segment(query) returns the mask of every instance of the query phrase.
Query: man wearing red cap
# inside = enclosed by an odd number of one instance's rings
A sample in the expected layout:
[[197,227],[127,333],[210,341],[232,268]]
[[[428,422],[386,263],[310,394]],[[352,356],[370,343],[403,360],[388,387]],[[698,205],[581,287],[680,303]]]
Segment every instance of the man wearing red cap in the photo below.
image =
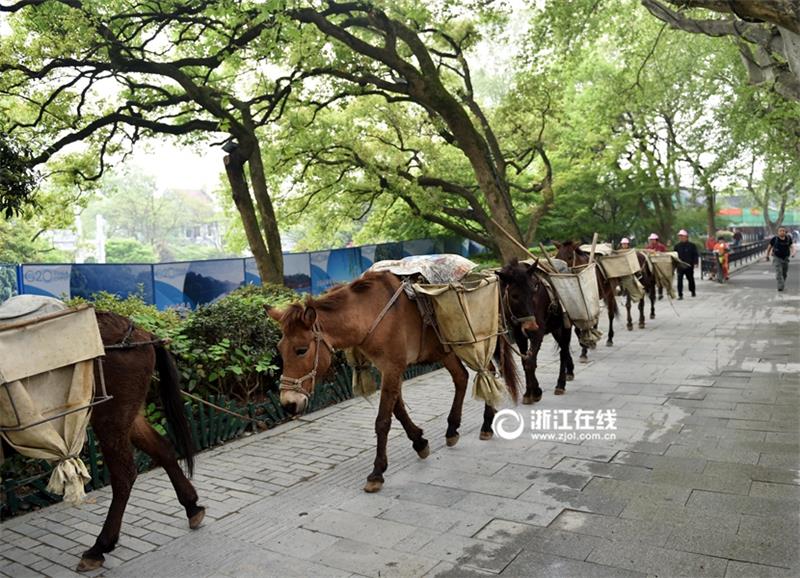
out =
[[689,290],[693,298],[696,296],[694,274],[694,269],[699,262],[699,253],[695,244],[689,241],[688,233],[684,228],[678,232],[679,242],[674,246],[673,250],[678,253],[680,260],[692,266],[690,267],[679,267],[677,284],[679,301],[683,299],[683,277],[686,276]]

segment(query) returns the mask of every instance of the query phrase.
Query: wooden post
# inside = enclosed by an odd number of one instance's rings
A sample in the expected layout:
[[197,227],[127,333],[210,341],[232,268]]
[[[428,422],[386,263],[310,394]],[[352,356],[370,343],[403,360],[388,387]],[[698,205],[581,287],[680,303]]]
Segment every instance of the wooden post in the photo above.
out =
[[595,252],[597,242],[598,238],[598,234],[596,231],[593,235],[593,236],[590,254],[588,263],[591,264],[594,262]]

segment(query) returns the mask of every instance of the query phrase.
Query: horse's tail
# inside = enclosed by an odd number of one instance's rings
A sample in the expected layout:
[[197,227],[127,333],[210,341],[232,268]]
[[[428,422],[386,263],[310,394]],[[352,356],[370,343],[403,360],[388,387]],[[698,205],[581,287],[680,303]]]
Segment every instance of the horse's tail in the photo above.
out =
[[160,378],[159,390],[166,417],[175,438],[176,446],[185,462],[189,477],[193,476],[194,466],[194,455],[196,451],[187,419],[184,410],[184,406],[180,391],[180,376],[172,354],[160,343],[155,347],[156,355],[156,365]]
[[501,335],[498,337],[500,353],[500,362],[501,372],[511,397],[515,404],[519,402],[519,376],[517,372],[517,367],[514,359],[513,350],[505,335]]

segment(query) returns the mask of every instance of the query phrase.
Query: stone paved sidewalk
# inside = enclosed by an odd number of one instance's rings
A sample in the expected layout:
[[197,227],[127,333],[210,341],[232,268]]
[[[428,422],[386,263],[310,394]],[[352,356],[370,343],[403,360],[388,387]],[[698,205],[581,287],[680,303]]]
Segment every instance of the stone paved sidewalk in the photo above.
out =
[[[467,400],[460,444],[453,448],[444,447],[445,419],[453,391],[446,372],[436,372],[408,383],[404,393],[412,418],[425,429],[432,451],[428,460],[419,460],[397,424],[392,429],[386,485],[378,495],[360,491],[374,456],[374,401],[353,400],[200,455],[194,482],[208,511],[204,527],[191,532],[165,475],[158,471],[139,476],[127,511],[119,546],[107,559],[103,575],[111,577],[174,576],[474,576],[496,574],[511,576],[795,576],[800,573],[798,516],[800,512],[799,351],[800,270],[793,261],[786,293],[776,293],[771,267],[763,262],[736,273],[728,286],[699,282],[697,299],[657,303],[657,319],[630,333],[619,322],[615,347],[590,351],[590,364],[579,365],[565,397],[552,396],[557,367],[550,337],[542,349],[539,377],[546,395],[535,409],[614,409],[618,413],[616,440],[532,440],[528,434],[516,440],[478,441],[482,406]],[[5,522],[0,539],[0,573],[11,576],[68,576],[99,530],[111,496],[108,489],[89,494],[93,502],[76,509],[58,505]]]

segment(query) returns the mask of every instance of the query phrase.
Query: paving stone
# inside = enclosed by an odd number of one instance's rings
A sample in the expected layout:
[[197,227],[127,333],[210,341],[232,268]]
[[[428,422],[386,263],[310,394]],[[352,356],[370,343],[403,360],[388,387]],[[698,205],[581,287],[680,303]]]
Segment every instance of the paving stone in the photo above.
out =
[[505,544],[486,541],[448,533],[443,533],[434,538],[418,551],[419,555],[432,559],[436,558],[481,570],[497,573],[501,572],[523,549],[516,544]]
[[798,568],[792,569],[775,567],[736,561],[731,560],[728,564],[727,571],[724,578],[795,578],[798,574]]
[[615,463],[598,462],[587,460],[580,460],[573,458],[565,458],[554,467],[554,469],[583,474],[591,476],[612,478],[613,479],[633,481],[647,481],[650,477],[651,471],[648,467],[632,466]]
[[800,486],[796,485],[755,481],[751,485],[750,494],[752,496],[770,498],[783,498],[800,500]]
[[492,517],[487,514],[469,513],[450,508],[399,501],[396,505],[380,515],[380,519],[390,520],[442,532],[447,532],[464,536],[470,536],[491,521]]
[[639,543],[623,543],[613,542],[600,545],[588,556],[587,561],[660,576],[686,576],[691,577],[724,576],[726,569],[727,561],[723,559],[651,546],[647,546]]
[[[525,550],[503,571],[502,576],[519,577],[544,576],[558,578],[644,578],[646,574],[634,571],[593,563],[585,562],[535,551]],[[457,573],[439,575],[458,577]]]
[[635,520],[568,510],[564,510],[551,524],[548,528],[605,538],[612,541],[641,542],[663,547],[674,528],[673,525],[665,523],[661,520]]
[[667,541],[667,547],[678,550],[760,564],[776,566],[792,566],[798,563],[798,553],[796,536],[779,535],[745,536],[684,528],[673,533]]
[[702,528],[714,531],[723,531],[735,533],[739,526],[740,516],[738,512],[729,512],[710,509],[698,509],[660,502],[655,502],[645,498],[635,498],[628,503],[619,517],[647,521],[655,520],[667,525],[682,527]]
[[364,576],[409,577],[424,575],[437,565],[438,559],[429,559],[417,554],[413,555],[395,551],[388,548],[342,539],[327,549],[319,553],[314,559],[328,566]]
[[329,511],[302,525],[305,529],[375,545],[385,547],[389,547],[415,532],[416,527],[395,522],[341,511]]
[[751,515],[766,516],[779,515],[786,511],[797,511],[797,502],[792,500],[765,498],[694,490],[686,505],[689,507],[707,511],[728,512]]

